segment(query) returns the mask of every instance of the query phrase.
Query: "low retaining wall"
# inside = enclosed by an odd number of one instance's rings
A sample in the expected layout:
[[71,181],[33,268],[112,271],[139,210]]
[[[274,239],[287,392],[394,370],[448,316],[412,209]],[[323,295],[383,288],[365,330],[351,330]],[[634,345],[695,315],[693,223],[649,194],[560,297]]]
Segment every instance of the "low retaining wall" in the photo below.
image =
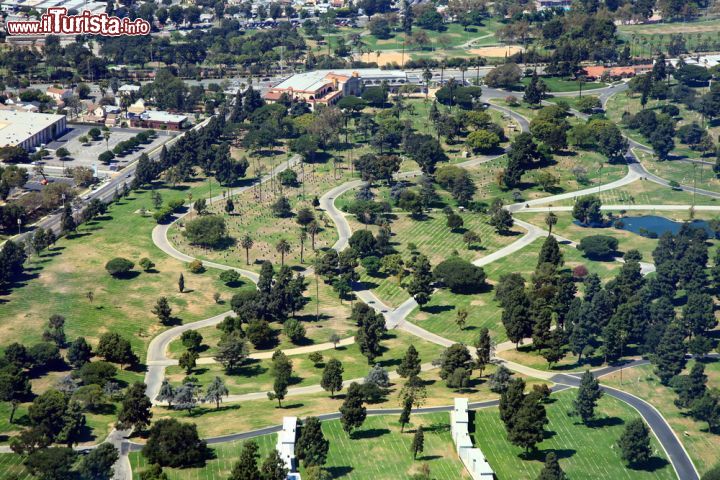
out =
[[456,398],[454,402],[454,408],[451,413],[451,434],[456,447],[457,453],[470,475],[475,480],[490,480],[495,478],[493,471],[480,449],[474,447],[469,432],[469,421],[468,398]]

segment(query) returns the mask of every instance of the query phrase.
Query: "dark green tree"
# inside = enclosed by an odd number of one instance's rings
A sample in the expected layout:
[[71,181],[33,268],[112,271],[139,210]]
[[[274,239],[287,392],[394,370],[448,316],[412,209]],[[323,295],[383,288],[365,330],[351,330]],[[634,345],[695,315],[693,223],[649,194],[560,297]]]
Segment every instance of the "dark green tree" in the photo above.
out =
[[637,418],[632,420],[627,423],[624,431],[618,442],[618,445],[621,451],[621,457],[632,469],[647,463],[652,454],[652,450],[650,446],[650,441],[649,430],[642,419]]
[[339,410],[341,414],[341,423],[345,431],[351,435],[354,430],[362,426],[367,416],[367,412],[364,403],[364,395],[361,386],[354,382],[348,388],[345,399]]
[[407,378],[414,375],[419,375],[421,368],[421,360],[417,351],[412,343],[408,348],[400,364],[397,369],[397,373],[403,378]]
[[334,398],[334,393],[342,389],[343,379],[343,367],[341,361],[335,358],[331,358],[327,363],[323,371],[321,382],[321,387],[325,390],[330,392],[332,398]]
[[562,469],[559,464],[557,457],[555,453],[551,451],[546,456],[544,465],[537,479],[538,480],[566,480],[567,477]]
[[422,425],[420,425],[415,432],[411,446],[411,449],[413,453],[413,460],[417,459],[418,454],[421,454],[424,450],[424,433]]
[[594,417],[597,401],[601,398],[603,393],[598,382],[588,369],[583,374],[581,378],[580,386],[578,390],[577,395],[573,402],[573,408],[574,414],[580,416],[583,422],[587,425]]
[[296,455],[306,468],[312,466],[323,466],[326,462],[329,449],[329,442],[325,438],[321,428],[321,423],[317,417],[306,417],[302,423],[298,439],[296,443]]
[[[119,429],[126,429],[133,428],[139,432],[150,425],[152,403],[145,393],[146,385],[141,382],[136,382],[128,388],[122,401],[117,424]],[[152,462],[157,463],[164,465],[162,462]]]
[[668,385],[671,379],[682,371],[686,364],[686,346],[684,342],[684,333],[683,329],[677,322],[673,322],[666,328],[665,332],[651,357],[652,362],[655,364],[655,372],[660,379],[663,385]]

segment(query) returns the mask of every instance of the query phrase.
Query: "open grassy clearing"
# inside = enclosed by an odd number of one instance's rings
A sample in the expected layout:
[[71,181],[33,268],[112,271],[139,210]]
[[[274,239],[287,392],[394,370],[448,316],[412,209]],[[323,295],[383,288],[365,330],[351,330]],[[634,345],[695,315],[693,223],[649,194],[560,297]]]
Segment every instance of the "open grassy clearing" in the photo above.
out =
[[[315,385],[320,385],[324,364],[332,358],[340,360],[344,369],[343,378],[347,380],[365,377],[370,368],[366,358],[361,353],[357,343],[321,352],[325,362],[317,367],[308,359],[308,354],[292,356],[293,374],[292,388]],[[223,377],[231,394],[241,394],[272,390],[273,378],[270,372],[271,360],[250,360],[235,372],[227,375],[221,364],[199,365],[192,374],[203,385],[209,384],[215,376]],[[428,363],[438,358],[443,351],[442,347],[419,339],[401,331],[394,330],[387,333],[382,342],[383,354],[374,361],[392,373],[400,363],[409,345],[414,344],[423,362]],[[180,384],[185,376],[184,369],[175,366],[168,367],[166,375],[171,382]]]
[[[580,242],[584,237],[594,235],[606,235],[611,236],[617,239],[619,244],[618,248],[621,254],[631,249],[636,249],[641,252],[645,261],[652,261],[651,254],[657,244],[657,239],[652,239],[638,235],[629,231],[617,229],[612,227],[600,228],[585,227],[575,224],[571,212],[555,212],[559,222],[553,227],[553,232],[576,242]],[[517,213],[517,218],[545,228],[545,213]],[[665,216],[671,213],[676,215],[681,212],[639,212],[633,211],[628,214],[632,216],[641,215],[647,213],[660,213]],[[579,256],[581,252],[575,250]],[[588,263],[597,263],[593,262],[588,261]]]
[[[470,42],[474,45],[491,45],[497,43],[493,33],[501,26],[496,20],[488,19],[480,26],[470,26],[466,32],[461,25],[454,23],[447,24],[447,30],[440,32],[418,28],[418,30],[427,33],[431,43],[424,48],[431,49],[443,50],[453,49]],[[372,62],[376,51],[391,50],[401,51],[406,40],[406,35],[402,32],[396,32],[390,39],[379,39],[371,34],[362,35],[362,40],[372,52],[363,56],[366,60],[369,56]],[[406,55],[412,51],[419,50],[406,45]]]
[[[573,80],[554,77],[546,77],[544,76],[540,78],[546,86],[548,92],[561,92],[580,91],[580,82]],[[582,82],[582,90],[592,90],[607,87],[608,85],[602,82]],[[521,81],[521,87],[523,88],[529,84],[531,80],[531,77],[524,77]]]
[[715,51],[718,47],[720,39],[717,33],[720,27],[720,20],[704,20],[700,17],[697,21],[628,25],[619,25],[618,30],[619,37],[629,43],[636,54],[655,52],[660,49],[666,51],[673,35],[679,34],[683,36],[689,51]]
[[[350,313],[350,302],[341,303],[336,292],[320,278],[316,286],[315,275],[306,278],[308,287],[304,294],[308,301],[302,310],[296,313],[296,318],[303,323],[306,330],[306,339],[302,345],[308,345],[327,342],[334,333],[339,334],[343,338],[354,333],[355,327],[348,320]],[[222,332],[214,326],[198,329],[203,336],[203,342],[208,348],[200,352],[201,356],[211,356],[215,354]],[[286,349],[296,347],[282,331],[282,324],[273,321],[270,326],[278,332],[277,343],[269,348],[271,350],[278,348]],[[177,358],[186,350],[179,338],[169,344],[169,357]],[[268,349],[258,350],[249,344],[250,351],[267,351]],[[225,305],[229,309],[229,298]],[[319,305],[317,301],[319,297]]]
[[[649,402],[659,410],[671,426],[686,449],[700,473],[704,473],[717,463],[717,450],[720,437],[707,431],[707,424],[703,422],[698,422],[687,416],[685,411],[678,409],[673,402],[676,396],[671,388],[663,386],[655,374],[651,365],[644,365],[639,367],[624,369],[622,373],[622,384],[620,380],[620,372],[601,378],[601,383],[627,391]],[[708,377],[708,388],[716,388],[720,383],[720,363],[716,361],[706,364],[705,373]],[[691,360],[683,373],[687,374],[692,367],[693,363]]]
[[29,474],[22,463],[22,457],[12,453],[0,453],[0,479],[7,480],[33,480],[35,477]]
[[[245,441],[234,441],[210,446],[212,457],[203,467],[181,469],[177,468],[164,468],[163,470],[167,475],[169,480],[216,480],[228,478],[234,465],[238,461],[242,447]],[[257,437],[252,439],[259,445],[260,465],[266,456],[275,449],[278,434],[270,434]],[[133,479],[139,480],[142,472],[150,467],[146,459],[141,452],[133,452],[128,455],[133,472]]]
[[[618,188],[596,192],[588,194],[599,197],[604,205],[693,205],[719,205],[718,199],[681,190],[675,190],[669,187],[646,180],[638,180],[630,184]],[[579,197],[547,203],[549,206],[573,206]]]
[[658,442],[653,437],[651,443],[654,453],[653,461],[654,470],[632,470],[625,467],[616,444],[623,431],[625,422],[638,417],[637,412],[627,405],[608,396],[602,397],[596,411],[597,419],[592,427],[582,425],[577,417],[570,417],[567,412],[572,409],[572,401],[577,391],[573,389],[552,395],[550,403],[546,405],[549,423],[546,427],[548,434],[543,442],[538,445],[538,451],[527,456],[522,449],[507,442],[505,430],[496,408],[484,409],[475,412],[475,422],[474,443],[482,450],[499,479],[527,480],[536,478],[542,468],[545,455],[551,451],[555,452],[563,469],[569,478],[578,479],[675,479],[674,472]]
[[[452,480],[469,478],[456,452],[451,438],[448,413],[434,413],[434,414],[412,415],[411,420],[412,424],[406,427],[404,433],[400,433],[400,426],[396,416],[385,416],[369,417],[361,428],[355,433],[354,438],[349,438],[339,421],[322,422],[323,432],[330,444],[327,467],[333,478],[353,480],[392,480],[409,477],[413,473],[417,472],[421,463],[427,463],[430,467],[432,478],[439,480]],[[413,433],[421,424],[425,430],[425,447],[423,453],[413,462],[411,448]]]
[[[83,335],[93,344],[112,325],[112,331],[120,333],[130,340],[136,353],[143,359],[147,345],[153,336],[165,328],[160,325],[151,310],[158,297],[167,296],[173,311],[173,316],[184,322],[197,320],[220,313],[226,308],[212,300],[213,293],[218,292],[226,299],[233,290],[221,283],[215,273],[191,274],[182,263],[168,257],[153,245],[150,233],[156,224],[152,217],[139,215],[140,208],[153,209],[149,190],[131,193],[129,197],[110,207],[105,216],[80,227],[78,233],[60,240],[52,250],[29,260],[29,277],[5,297],[1,308],[3,321],[0,330],[6,344],[17,341],[27,344],[39,341],[44,327],[50,315],[60,313],[66,317],[66,332],[69,339]],[[115,255],[125,257],[136,263],[140,258],[149,257],[156,265],[152,272],[144,272],[136,265],[134,277],[127,279],[114,279],[105,271],[104,264]],[[173,188],[158,188],[164,201],[186,197],[189,192],[197,197],[205,192],[207,183],[198,182]],[[187,293],[178,293],[177,280],[180,273],[185,275]],[[87,296],[88,292],[94,293],[92,303]]]
[[[712,170],[712,166],[704,163],[686,162],[673,160],[661,162],[654,160],[651,155],[646,153],[635,150],[637,156],[647,170],[656,175],[670,181],[675,181],[683,185],[712,191],[720,193],[720,180]],[[704,160],[709,163],[712,159],[709,158]]]
[[[455,453],[449,430],[449,415],[445,413],[413,415],[405,433],[400,433],[400,426],[395,416],[381,416],[369,417],[351,440],[342,428],[338,420],[323,422],[322,426],[325,437],[329,440],[330,446],[326,467],[334,479],[393,479],[404,478],[418,468],[421,463],[429,463],[434,478],[440,480],[451,480],[468,478],[460,461]],[[170,480],[212,480],[227,478],[239,456],[244,441],[236,441],[211,446],[215,457],[202,468],[178,469],[165,469]],[[414,429],[421,425],[425,430],[425,453],[414,462],[410,448]],[[259,436],[254,439],[260,446],[261,461],[275,446],[277,434]],[[141,453],[130,453],[130,459],[134,478],[138,479],[140,473],[149,466]],[[382,458],[383,462],[377,462],[377,458]]]
[[[429,303],[422,310],[417,309],[409,316],[409,320],[434,333],[452,340],[472,345],[476,339],[481,327],[488,328],[494,341],[500,343],[506,340],[505,330],[501,322],[502,311],[494,298],[495,294],[493,290],[471,295],[454,294],[444,289],[434,292]],[[536,266],[538,255],[544,239],[539,239],[519,251],[483,267],[491,284],[496,283],[502,275],[509,273],[520,273],[528,280]],[[620,267],[620,263],[591,261],[581,256],[579,251],[561,244],[561,248],[565,261],[565,268],[570,269],[579,264],[585,265],[590,272],[598,273],[604,280],[614,275]],[[469,313],[465,327],[461,330],[455,322],[458,309],[465,309]]]

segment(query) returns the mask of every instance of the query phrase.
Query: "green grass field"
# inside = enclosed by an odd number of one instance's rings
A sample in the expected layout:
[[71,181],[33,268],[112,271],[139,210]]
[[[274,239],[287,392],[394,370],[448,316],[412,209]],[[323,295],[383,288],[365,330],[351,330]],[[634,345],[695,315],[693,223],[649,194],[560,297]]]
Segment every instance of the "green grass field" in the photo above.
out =
[[720,38],[717,33],[720,28],[720,20],[707,20],[703,21],[701,16],[697,21],[628,25],[622,25],[618,27],[618,34],[621,39],[629,43],[634,55],[649,55],[659,50],[667,51],[673,35],[683,35],[688,51],[716,51],[720,43]]
[[[454,450],[449,427],[449,414],[443,413],[411,416],[411,426],[406,427],[405,433],[400,433],[400,426],[395,416],[368,417],[365,423],[356,433],[356,438],[350,439],[343,430],[339,421],[323,422],[323,431],[330,444],[327,467],[334,479],[361,480],[392,480],[406,478],[418,469],[421,463],[427,463],[431,470],[432,478],[439,480],[453,480],[469,478]],[[410,448],[414,431],[420,424],[425,430],[425,448],[423,454],[414,462]]]
[[616,444],[628,420],[639,417],[636,411],[624,403],[606,396],[601,399],[598,407],[596,424],[591,427],[582,425],[578,418],[569,416],[576,389],[552,395],[551,402],[546,407],[549,421],[546,439],[538,445],[538,451],[527,457],[522,449],[507,442],[504,426],[500,419],[496,408],[478,410],[475,414],[474,442],[484,453],[499,480],[515,480],[536,479],[542,467],[545,455],[553,450],[560,459],[560,464],[570,479],[624,479],[631,480],[654,479],[676,479],[674,472],[658,443],[653,437],[651,444],[653,449],[656,469],[651,471],[632,470],[625,467],[620,457]]
[[[228,478],[234,465],[238,460],[244,441],[234,441],[216,445],[210,447],[215,457],[207,461],[204,467],[182,469],[172,468],[165,468],[164,471],[170,480],[218,480]],[[258,443],[260,456],[259,464],[261,464],[264,458],[274,449],[277,438],[276,434],[258,436],[253,440]],[[133,472],[133,479],[139,480],[142,472],[150,466],[141,452],[133,452],[128,455]]]
[[[554,77],[540,77],[545,84],[548,92],[562,92],[579,91],[580,87],[579,82],[572,80]],[[583,91],[588,90],[592,90],[606,87],[608,84],[601,82],[583,82],[582,87]],[[526,77],[521,80],[521,88],[529,84],[531,79],[530,77]]]
[[12,453],[2,453],[0,456],[0,479],[5,480],[33,480],[35,477],[29,474],[22,463],[22,457]]
[[[243,394],[272,389],[273,378],[270,372],[271,360],[249,361],[236,372],[227,375],[220,364],[199,365],[192,374],[203,385],[209,384],[216,375],[224,379],[231,394]],[[374,361],[391,372],[397,368],[410,344],[415,345],[423,362],[428,363],[439,357],[442,352],[442,347],[419,339],[401,331],[389,331],[382,340],[383,354]],[[347,380],[365,377],[370,368],[366,358],[361,353],[357,344],[351,344],[322,352],[325,364],[331,357],[341,361],[344,369],[343,378]],[[293,363],[293,377],[292,388],[315,385],[320,383],[324,364],[317,367],[309,360],[307,354],[290,356]],[[167,376],[171,382],[180,384],[185,376],[185,371],[177,366],[167,368]]]
[[[15,341],[29,344],[39,341],[44,327],[51,314],[59,313],[66,317],[65,329],[69,340],[81,335],[93,343],[112,326],[112,330],[126,336],[131,342],[136,353],[143,359],[147,345],[153,336],[165,328],[160,325],[151,310],[158,297],[167,296],[175,317],[185,322],[197,320],[218,314],[228,308],[213,301],[212,294],[218,292],[227,299],[234,290],[225,286],[217,277],[216,271],[198,275],[190,273],[182,263],[168,257],[152,243],[151,233],[156,224],[151,216],[143,216],[138,213],[139,208],[153,209],[149,191],[132,192],[129,197],[112,206],[104,217],[80,227],[78,234],[60,240],[52,251],[30,258],[28,266],[31,278],[4,298],[1,332],[5,345]],[[125,257],[136,263],[135,277],[127,279],[114,279],[105,271],[104,264],[115,255]],[[198,182],[189,186],[158,189],[164,201],[185,197],[192,192],[196,197],[205,193],[206,184]],[[136,264],[141,257],[149,257],[156,265],[152,272],[143,272]],[[187,293],[178,293],[177,280],[180,273],[184,273]],[[87,292],[93,292],[93,301],[88,300]]]
[[[651,403],[662,413],[681,441],[701,474],[705,472],[717,463],[717,456],[718,436],[707,431],[707,424],[703,422],[697,422],[686,415],[686,411],[678,409],[673,402],[676,396],[672,389],[661,384],[653,371],[653,365],[645,365],[629,369],[624,369],[621,382],[620,372],[601,378],[601,383],[631,392],[635,395]],[[705,373],[708,377],[708,388],[717,387],[720,380],[720,362],[712,361],[706,364]],[[692,367],[693,363],[691,360],[683,373],[687,374]]]

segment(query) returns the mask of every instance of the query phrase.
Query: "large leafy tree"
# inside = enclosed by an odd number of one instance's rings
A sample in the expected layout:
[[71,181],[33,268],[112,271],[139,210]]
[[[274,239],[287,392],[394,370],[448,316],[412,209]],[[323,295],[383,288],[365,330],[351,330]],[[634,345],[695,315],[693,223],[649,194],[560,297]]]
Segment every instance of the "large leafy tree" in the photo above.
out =
[[640,466],[647,463],[653,453],[650,444],[649,430],[643,420],[638,418],[632,420],[627,423],[624,431],[618,442],[622,458],[629,466],[634,467]]

